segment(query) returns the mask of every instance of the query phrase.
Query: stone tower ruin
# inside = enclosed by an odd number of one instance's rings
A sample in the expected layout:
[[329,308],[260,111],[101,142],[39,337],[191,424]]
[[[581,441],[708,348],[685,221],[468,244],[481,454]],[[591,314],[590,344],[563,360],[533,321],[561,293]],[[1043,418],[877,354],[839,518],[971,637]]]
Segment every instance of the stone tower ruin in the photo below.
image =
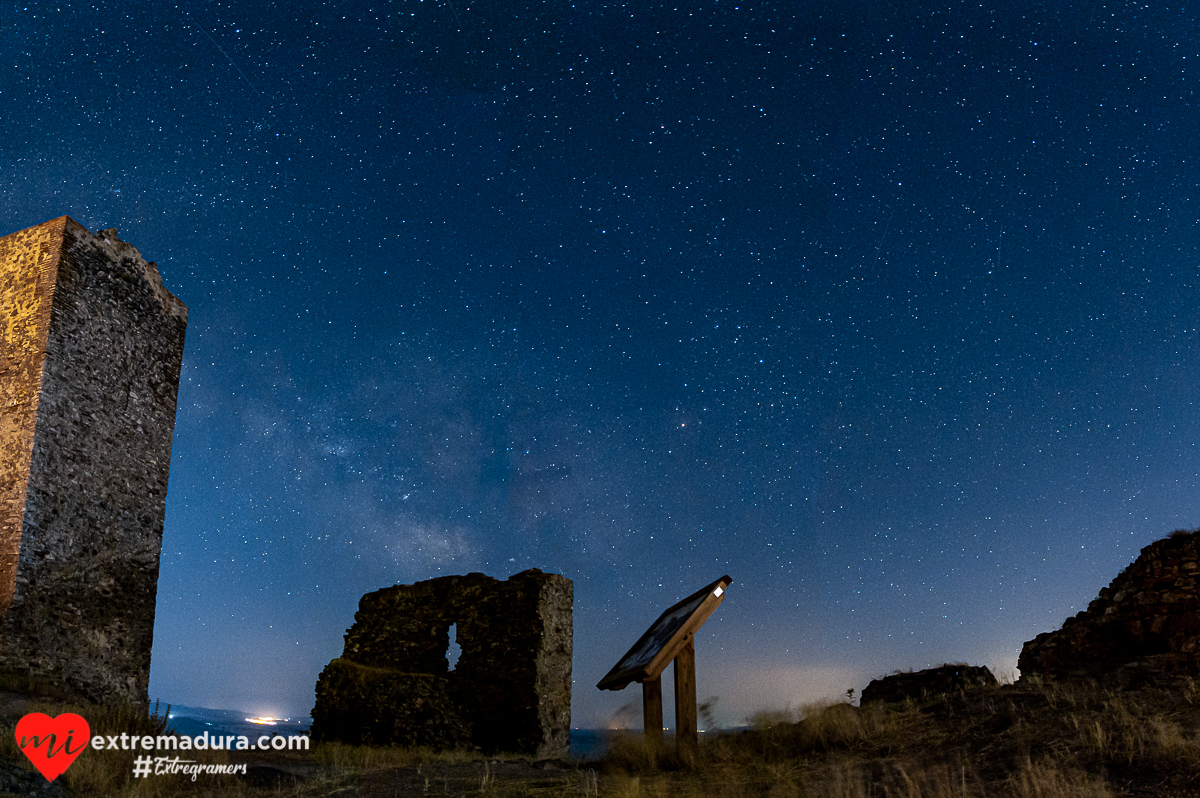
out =
[[110,229],[94,234],[66,216],[0,238],[0,672],[8,687],[95,701],[146,702],[167,484],[188,308],[164,288],[156,267]]

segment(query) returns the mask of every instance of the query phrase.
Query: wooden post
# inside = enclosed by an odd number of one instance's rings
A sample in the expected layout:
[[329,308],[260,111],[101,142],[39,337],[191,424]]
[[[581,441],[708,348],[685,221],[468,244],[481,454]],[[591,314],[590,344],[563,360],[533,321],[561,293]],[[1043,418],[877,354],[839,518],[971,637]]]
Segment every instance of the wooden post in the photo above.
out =
[[694,635],[689,635],[687,641],[674,660],[674,687],[676,720],[675,727],[677,749],[681,756],[696,755],[698,748]]
[[685,766],[692,766],[698,751],[696,687],[694,634],[724,600],[725,590],[733,581],[726,575],[669,608],[661,615],[597,685],[600,690],[620,690],[635,681],[643,684],[643,714],[645,734],[648,746],[658,750],[663,742],[661,674],[669,663],[674,663],[675,719],[676,747]]
[[663,740],[663,721],[661,677],[642,681],[643,693],[643,707],[644,733],[646,741],[650,748],[657,751],[662,748]]

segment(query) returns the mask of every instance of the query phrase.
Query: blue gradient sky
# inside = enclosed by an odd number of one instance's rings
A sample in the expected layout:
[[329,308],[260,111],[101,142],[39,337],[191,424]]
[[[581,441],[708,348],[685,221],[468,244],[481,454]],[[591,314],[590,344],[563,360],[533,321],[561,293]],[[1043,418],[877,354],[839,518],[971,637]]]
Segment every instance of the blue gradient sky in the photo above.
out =
[[5,234],[66,213],[93,230],[112,226],[158,265],[168,287],[190,306],[159,588],[150,696],[188,705],[306,714],[318,671],[339,652],[360,595],[386,585],[475,570],[501,577],[535,566],[575,580],[575,725],[604,725],[638,692],[600,693],[593,685],[663,608],[727,572],[736,582],[697,640],[699,697],[719,696],[719,719],[734,724],[756,710],[839,695],[891,670],[965,661],[1011,672],[1022,643],[1081,609],[1143,546],[1177,528],[1200,526],[1195,376],[1198,372],[1200,18],[1195,10],[1127,3],[711,2],[672,4],[451,0],[193,3],[6,3],[0,7],[0,226]]

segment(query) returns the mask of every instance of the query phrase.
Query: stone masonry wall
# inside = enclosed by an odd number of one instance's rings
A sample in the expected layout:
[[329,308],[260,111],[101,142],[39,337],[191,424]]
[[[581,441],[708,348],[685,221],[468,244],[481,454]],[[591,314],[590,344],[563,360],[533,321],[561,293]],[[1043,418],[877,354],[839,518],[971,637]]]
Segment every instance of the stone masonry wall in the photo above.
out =
[[[570,725],[573,584],[567,578],[531,569],[502,582],[479,573],[442,577],[410,585],[399,585],[363,595],[353,626],[346,634],[343,656],[330,662],[318,679],[312,729],[314,737],[356,743],[426,745],[444,748],[466,743],[488,751],[518,751],[544,758],[567,756]],[[455,670],[448,670],[449,627],[454,623],[461,653]]]
[[97,701],[146,701],[167,481],[188,309],[164,288],[156,267],[109,229],[94,235],[67,216],[0,238],[0,509],[0,674],[22,680],[34,689]]
[[1066,620],[1060,630],[1044,633],[1025,643],[1018,661],[1022,681],[1031,675],[1047,680],[1089,678],[1118,686],[1164,677],[1200,675],[1200,531],[1175,533],[1144,548],[1137,559],[1104,588],[1086,610]]

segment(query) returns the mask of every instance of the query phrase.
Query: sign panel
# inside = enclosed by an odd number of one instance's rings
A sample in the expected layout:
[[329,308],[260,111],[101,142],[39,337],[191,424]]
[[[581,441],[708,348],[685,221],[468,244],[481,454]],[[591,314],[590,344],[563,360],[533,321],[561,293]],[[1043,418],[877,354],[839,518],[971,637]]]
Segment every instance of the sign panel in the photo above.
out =
[[657,678],[685,645],[689,637],[697,631],[724,599],[724,593],[733,580],[727,575],[667,609],[650,627],[597,685],[598,689],[621,690],[631,682]]

